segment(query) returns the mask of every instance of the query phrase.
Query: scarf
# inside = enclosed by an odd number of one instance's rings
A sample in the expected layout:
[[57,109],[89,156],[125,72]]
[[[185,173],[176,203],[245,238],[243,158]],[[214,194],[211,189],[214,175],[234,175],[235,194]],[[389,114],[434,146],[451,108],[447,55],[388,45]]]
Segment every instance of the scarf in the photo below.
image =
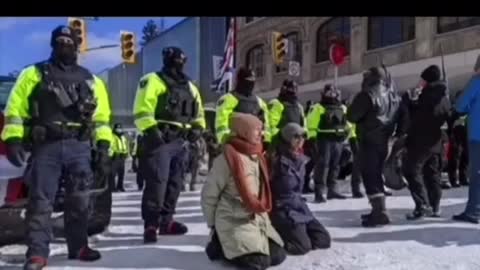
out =
[[[260,213],[269,212],[272,207],[272,197],[269,182],[269,177],[267,163],[263,153],[263,148],[262,144],[253,144],[239,138],[233,137],[226,144],[224,150],[227,162],[232,173],[234,181],[241,198],[247,209],[257,214]],[[241,154],[248,155],[257,155],[259,160],[260,174],[260,187],[258,197],[254,195],[249,186],[248,179],[246,173],[246,169],[242,160],[241,159]]]

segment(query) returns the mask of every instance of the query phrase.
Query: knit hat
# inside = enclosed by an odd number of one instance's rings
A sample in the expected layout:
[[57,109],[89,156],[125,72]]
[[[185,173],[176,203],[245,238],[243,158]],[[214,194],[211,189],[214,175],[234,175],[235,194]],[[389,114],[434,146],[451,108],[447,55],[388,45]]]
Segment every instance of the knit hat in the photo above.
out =
[[427,82],[430,83],[440,80],[441,76],[441,72],[439,67],[436,65],[432,65],[427,68],[421,73],[421,78]]
[[257,117],[250,114],[240,113],[235,113],[231,118],[229,123],[230,129],[234,135],[242,139],[254,144],[258,143],[256,136],[255,131],[263,128],[263,124]]
[[284,141],[285,140],[287,142],[291,142],[294,138],[300,136],[305,137],[306,135],[304,128],[302,128],[299,124],[291,122],[284,126],[281,131],[281,135]]

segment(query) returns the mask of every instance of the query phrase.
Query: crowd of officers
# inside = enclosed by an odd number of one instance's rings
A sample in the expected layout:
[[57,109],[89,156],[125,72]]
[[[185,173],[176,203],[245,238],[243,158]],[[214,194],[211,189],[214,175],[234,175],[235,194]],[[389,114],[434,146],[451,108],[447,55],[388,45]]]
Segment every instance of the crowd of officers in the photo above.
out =
[[[442,125],[452,117],[446,84],[441,81],[439,67],[431,66],[422,73],[421,95],[399,98],[385,69],[375,67],[365,71],[361,89],[350,104],[343,104],[340,90],[329,84],[322,90],[320,103],[311,104],[307,114],[298,98],[298,85],[292,80],[284,80],[278,97],[267,104],[254,93],[256,74],[246,67],[238,70],[235,90],[224,95],[216,102],[215,135],[205,133],[206,124],[202,99],[198,89],[183,71],[187,58],[178,47],[168,47],[163,50],[163,69],[144,75],[139,82],[133,107],[135,124],[140,134],[135,150],[129,150],[127,141],[119,123],[110,129],[111,112],[105,83],[77,63],[78,42],[69,27],[59,26],[51,33],[52,54],[48,60],[27,67],[20,74],[10,96],[5,110],[6,122],[1,139],[6,143],[8,161],[19,167],[28,162],[24,180],[30,189],[26,215],[27,237],[26,270],[39,270],[46,266],[51,238],[50,216],[60,179],[65,181],[65,233],[69,258],[92,262],[101,258],[100,253],[87,245],[87,219],[89,208],[89,191],[97,178],[107,177],[110,190],[124,191],[125,160],[129,152],[134,153],[139,191],[143,190],[141,212],[144,223],[144,243],[155,243],[158,235],[184,235],[188,230],[186,225],[173,219],[178,198],[182,188],[189,159],[195,151],[188,150],[204,135],[211,159],[221,152],[220,148],[231,134],[229,122],[234,112],[256,116],[263,124],[263,140],[269,156],[274,155],[280,132],[288,123],[296,123],[306,131],[307,143],[304,151],[310,157],[305,180],[305,191],[309,188],[311,174],[313,170],[314,203],[323,203],[331,199],[346,199],[339,191],[337,183],[344,143],[349,141],[354,155],[352,193],[355,198],[363,197],[360,186],[362,178],[372,209],[371,213],[362,216],[362,224],[366,227],[390,223],[386,212],[384,180],[382,170],[387,155],[389,139],[404,140],[407,149],[405,174],[415,203],[415,210],[407,217],[413,219],[428,215],[439,216]],[[467,184],[465,171],[467,160],[462,131],[452,124],[453,142],[450,153],[460,157],[460,183]],[[449,166],[451,186],[459,185],[453,174],[457,167],[456,163]],[[26,160],[26,151],[32,152],[30,158]]]

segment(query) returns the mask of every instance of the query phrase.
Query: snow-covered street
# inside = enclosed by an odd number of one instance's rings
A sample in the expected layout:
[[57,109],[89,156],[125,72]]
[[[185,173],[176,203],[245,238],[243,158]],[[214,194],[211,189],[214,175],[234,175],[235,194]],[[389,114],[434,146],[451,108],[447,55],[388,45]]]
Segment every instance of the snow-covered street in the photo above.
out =
[[[355,270],[359,269],[380,270],[447,270],[480,269],[480,231],[478,226],[451,221],[451,216],[463,210],[467,192],[467,187],[446,191],[442,203],[442,218],[436,219],[430,218],[414,222],[405,221],[405,214],[413,208],[413,201],[406,190],[397,193],[387,201],[393,224],[382,228],[367,229],[360,227],[360,215],[367,212],[369,208],[367,199],[334,200],[322,205],[309,204],[311,208],[320,220],[329,230],[333,238],[332,249],[311,252],[304,256],[289,256],[282,265],[271,269],[276,270],[308,270],[312,269],[331,270]],[[108,269],[159,269],[197,270],[234,269],[224,264],[209,261],[204,252],[209,232],[203,220],[199,203],[199,192],[186,192],[182,194],[178,204],[176,219],[189,225],[189,233],[184,236],[161,236],[157,244],[144,246],[142,238],[143,227],[140,212],[140,203],[141,193],[136,191],[132,181],[127,181],[128,193],[114,193],[113,217],[109,231],[92,239],[92,244],[102,252],[102,259],[94,263],[83,263],[67,260],[65,243],[59,240],[52,245],[52,256],[49,261],[49,270],[69,269],[73,270]],[[25,247],[20,245],[0,247],[0,269],[20,269],[24,256]],[[128,180],[133,180],[133,175],[129,174]],[[308,200],[313,200],[309,195]]]

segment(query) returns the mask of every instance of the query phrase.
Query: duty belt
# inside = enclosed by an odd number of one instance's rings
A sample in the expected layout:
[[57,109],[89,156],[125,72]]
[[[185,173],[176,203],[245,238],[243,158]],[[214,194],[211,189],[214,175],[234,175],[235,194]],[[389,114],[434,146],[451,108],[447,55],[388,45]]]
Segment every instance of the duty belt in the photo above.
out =
[[80,138],[82,134],[84,127],[81,123],[54,121],[42,126],[39,126],[40,128],[45,127],[45,140],[50,141],[60,140],[63,139]]

